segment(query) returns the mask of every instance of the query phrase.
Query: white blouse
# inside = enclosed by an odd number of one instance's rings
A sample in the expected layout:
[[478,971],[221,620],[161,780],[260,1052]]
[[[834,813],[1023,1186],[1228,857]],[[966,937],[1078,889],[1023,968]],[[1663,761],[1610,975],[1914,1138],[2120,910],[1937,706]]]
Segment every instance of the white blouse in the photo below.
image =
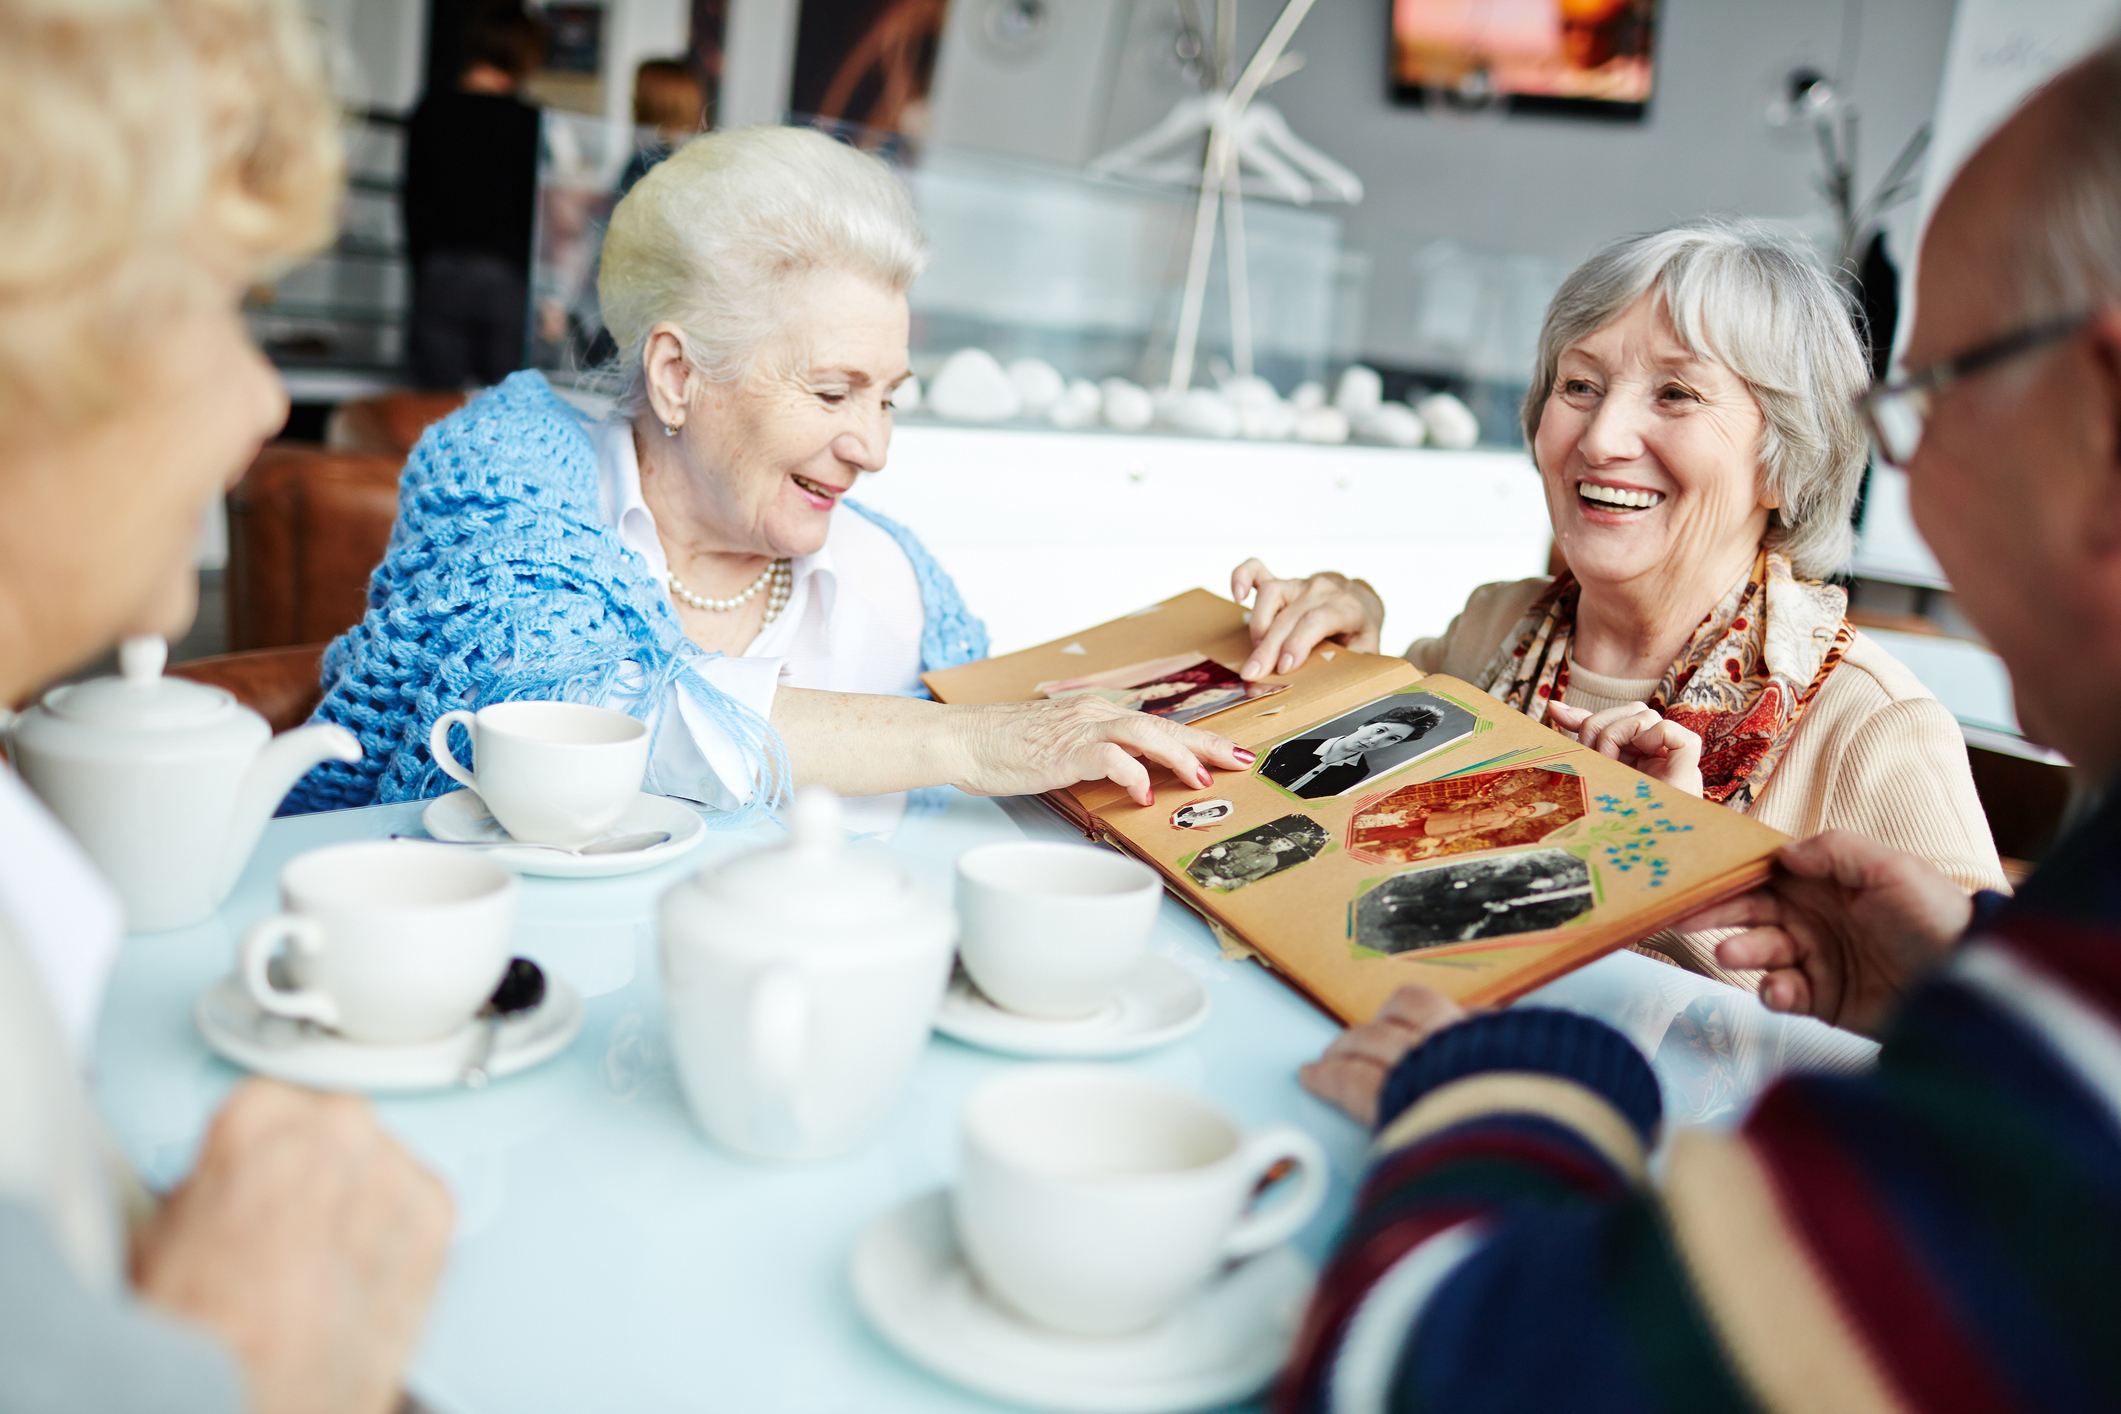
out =
[[[696,667],[707,682],[769,720],[777,686],[872,694],[918,694],[924,608],[911,563],[892,536],[853,511],[837,510],[821,550],[792,560],[793,587],[785,610],[737,655],[713,654]],[[686,694],[674,686],[650,725],[659,730],[644,789],[729,809],[749,799],[754,782],[741,754]],[[600,468],[600,516],[660,584],[668,570],[653,514],[643,499],[632,426],[624,420],[608,419],[590,429]]]

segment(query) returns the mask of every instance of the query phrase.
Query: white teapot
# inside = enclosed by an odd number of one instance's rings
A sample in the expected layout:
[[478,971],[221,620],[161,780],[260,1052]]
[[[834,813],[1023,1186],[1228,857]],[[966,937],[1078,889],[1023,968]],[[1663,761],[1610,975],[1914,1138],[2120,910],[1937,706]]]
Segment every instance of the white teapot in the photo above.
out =
[[883,1127],[928,1036],[948,980],[958,925],[950,907],[921,891],[885,851],[843,847],[837,797],[819,787],[799,792],[790,812],[791,837],[787,845],[713,862],[663,895],[660,911],[662,970],[672,1047],[682,1088],[705,1131],[718,1142],[747,1157],[800,1163],[838,1158],[864,1145]]
[[322,723],[273,737],[266,720],[222,689],[162,675],[168,646],[158,637],[128,639],[120,648],[121,675],[54,688],[12,725],[10,751],[23,778],[63,822],[120,895],[131,932],[156,931],[187,926],[210,916],[234,885],[276,807],[301,776],[322,760],[360,760],[360,744],[345,728]]

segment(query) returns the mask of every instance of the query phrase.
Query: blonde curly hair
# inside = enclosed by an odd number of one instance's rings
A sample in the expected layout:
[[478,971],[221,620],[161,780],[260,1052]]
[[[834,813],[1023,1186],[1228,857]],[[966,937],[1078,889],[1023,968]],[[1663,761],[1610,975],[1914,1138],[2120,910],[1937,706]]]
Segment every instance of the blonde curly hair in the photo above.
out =
[[315,36],[292,0],[0,0],[0,247],[0,429],[58,432],[105,414],[121,400],[133,358],[170,319],[233,280],[251,279],[324,243],[332,234],[344,166],[339,131]]

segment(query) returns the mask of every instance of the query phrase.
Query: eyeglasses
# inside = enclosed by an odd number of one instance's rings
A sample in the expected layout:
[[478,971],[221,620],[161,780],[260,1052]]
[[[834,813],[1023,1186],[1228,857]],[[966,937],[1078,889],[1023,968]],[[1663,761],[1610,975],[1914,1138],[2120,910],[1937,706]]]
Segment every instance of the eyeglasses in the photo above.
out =
[[2081,313],[2034,324],[1935,363],[1900,380],[1878,383],[1856,400],[1883,461],[1894,466],[1906,466],[1918,449],[1935,396],[1954,382],[2021,355],[2067,339],[2089,323],[2090,313]]

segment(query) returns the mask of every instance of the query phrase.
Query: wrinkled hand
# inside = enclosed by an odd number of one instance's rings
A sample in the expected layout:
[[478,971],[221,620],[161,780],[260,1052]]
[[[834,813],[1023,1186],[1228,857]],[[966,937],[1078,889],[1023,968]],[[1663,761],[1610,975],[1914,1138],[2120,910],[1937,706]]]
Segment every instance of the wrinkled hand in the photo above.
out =
[[1231,597],[1240,604],[1256,591],[1249,623],[1255,649],[1239,671],[1246,681],[1296,670],[1322,640],[1337,639],[1356,652],[1377,653],[1385,611],[1379,595],[1366,583],[1328,571],[1302,580],[1277,578],[1255,557],[1247,560],[1233,572]]
[[1704,789],[1700,765],[1703,742],[1698,734],[1662,716],[1644,702],[1630,703],[1593,714],[1557,701],[1548,703],[1547,718],[1557,729],[1576,736],[1580,743],[1662,782],[1699,797]]
[[1719,943],[1715,953],[1721,965],[1736,970],[1765,969],[1759,995],[1769,1010],[1810,1015],[1834,1025],[1874,1037],[1910,981],[1939,962],[1971,922],[1972,902],[1956,884],[1927,862],[1841,829],[1785,846],[1778,854],[1779,874],[1761,888],[1678,922],[1680,932],[1737,927],[1748,930]]
[[219,1336],[245,1368],[252,1408],[263,1414],[386,1414],[397,1405],[402,1374],[417,1342],[443,1264],[453,1216],[447,1191],[383,1131],[365,1100],[320,1094],[269,1081],[251,1081],[238,1088],[212,1122],[194,1171],[134,1235],[132,1280],[144,1298]]
[[1302,1085],[1313,1095],[1340,1108],[1366,1128],[1375,1126],[1379,1099],[1386,1079],[1402,1057],[1439,1032],[1472,1014],[1436,990],[1417,984],[1407,984],[1396,990],[1371,1021],[1343,1032],[1317,1061],[1303,1066],[1298,1073]]
[[1092,695],[1057,700],[953,707],[962,763],[951,783],[975,795],[1037,794],[1086,781],[1109,779],[1123,787],[1139,806],[1154,804],[1147,761],[1166,766],[1189,789],[1210,786],[1209,766],[1228,771],[1246,771],[1256,758],[1254,753],[1216,734],[1115,705]]

